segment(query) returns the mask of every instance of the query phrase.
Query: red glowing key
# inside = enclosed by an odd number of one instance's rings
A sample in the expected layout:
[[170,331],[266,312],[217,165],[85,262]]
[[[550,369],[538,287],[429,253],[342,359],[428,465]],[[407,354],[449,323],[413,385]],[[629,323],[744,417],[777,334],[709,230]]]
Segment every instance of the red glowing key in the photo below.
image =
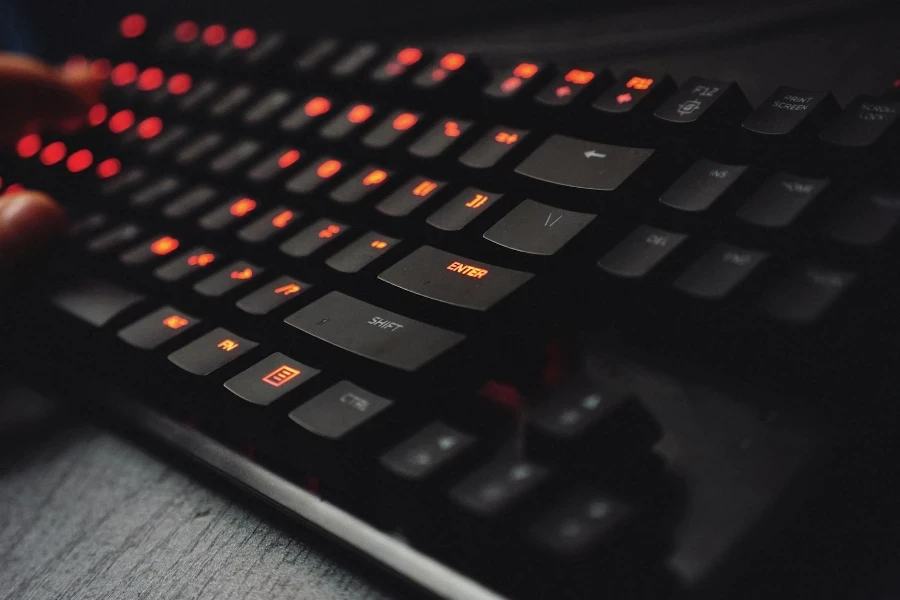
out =
[[364,122],[371,117],[373,111],[372,107],[364,104],[357,104],[347,113],[347,119],[352,123],[358,124]]
[[539,68],[536,64],[528,63],[521,63],[517,65],[513,71],[513,74],[517,77],[525,79],[528,79],[532,77],[538,72]]
[[283,228],[287,226],[293,218],[294,216],[293,212],[289,210],[285,210],[277,215],[272,219],[272,225],[278,228]]
[[257,38],[256,32],[252,29],[248,28],[244,28],[235,32],[232,37],[232,43],[236,48],[244,50],[251,48],[256,44]]
[[113,68],[110,74],[110,79],[113,85],[121,87],[131,84],[137,79],[138,73],[138,68],[134,63],[128,62],[120,64]]
[[40,159],[43,164],[47,166],[51,166],[57,164],[65,158],[67,151],[66,145],[61,142],[57,141],[46,146],[41,152]]
[[179,73],[172,76],[167,83],[167,90],[174,95],[182,95],[188,92],[192,86],[192,79],[190,75],[183,73]]
[[383,182],[387,179],[388,175],[384,170],[377,169],[372,171],[365,176],[362,181],[363,185],[368,186],[378,185]]
[[227,30],[221,25],[209,25],[203,32],[202,38],[205,44],[212,47],[222,44],[227,39]]
[[175,31],[175,36],[176,40],[182,43],[188,43],[193,41],[199,36],[199,28],[196,22],[190,21],[183,21],[176,26]]
[[462,67],[466,63],[466,58],[464,55],[457,53],[449,53],[441,58],[440,65],[441,67],[449,71],[455,71]]
[[304,107],[304,111],[307,116],[316,117],[321,115],[329,111],[331,107],[331,103],[327,98],[321,97],[316,97],[309,100]]
[[397,55],[397,61],[406,66],[410,66],[418,62],[422,57],[422,52],[419,48],[409,47],[400,51]]
[[163,121],[158,117],[149,117],[139,124],[137,129],[139,137],[143,139],[150,139],[157,136],[163,129]]
[[576,69],[571,69],[565,76],[565,81],[571,83],[578,85],[585,85],[594,79],[595,75],[593,72]]
[[295,150],[289,150],[279,157],[278,162],[279,167],[283,168],[287,168],[295,163],[299,160],[301,156],[299,151]]
[[89,111],[88,116],[88,120],[91,126],[98,126],[106,120],[108,113],[107,107],[103,103],[92,106],[92,107]]
[[139,14],[132,14],[123,18],[120,24],[120,29],[121,35],[125,38],[136,38],[141,36],[146,31],[147,21],[143,15]]
[[150,247],[152,253],[162,256],[169,254],[178,248],[180,244],[178,240],[169,236],[164,236],[154,241]]
[[67,167],[70,172],[75,173],[81,172],[89,168],[93,163],[93,155],[88,149],[81,149],[71,154],[67,160]]
[[160,68],[152,67],[143,71],[138,78],[138,88],[143,91],[151,91],[159,88],[163,83],[165,79],[164,73]]
[[339,160],[331,159],[322,163],[317,169],[317,175],[322,178],[326,179],[331,177],[341,170],[342,166]]
[[243,217],[245,216],[256,208],[257,204],[255,200],[248,198],[242,198],[234,203],[230,208],[230,213],[234,216],[239,217]]
[[42,141],[39,135],[35,134],[30,134],[21,138],[18,142],[16,148],[17,154],[22,158],[30,158],[36,155],[40,150],[42,145]]
[[402,113],[394,119],[392,124],[393,128],[398,131],[407,131],[417,123],[418,117],[411,113]]
[[500,85],[500,89],[505,93],[510,93],[516,90],[521,87],[522,83],[522,79],[516,76],[512,76],[505,79]]
[[121,169],[121,164],[119,160],[114,158],[110,158],[105,160],[98,164],[97,169],[97,175],[102,179],[110,178],[119,173]]
[[120,134],[133,126],[135,119],[134,113],[130,110],[125,109],[118,112],[109,118],[109,128],[113,133]]

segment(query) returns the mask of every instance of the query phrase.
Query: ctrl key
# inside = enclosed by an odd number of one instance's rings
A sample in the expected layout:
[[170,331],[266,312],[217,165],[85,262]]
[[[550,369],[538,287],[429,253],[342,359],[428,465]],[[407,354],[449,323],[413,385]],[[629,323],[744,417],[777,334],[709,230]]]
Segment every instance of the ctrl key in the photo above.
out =
[[293,421],[308,431],[321,437],[333,440],[341,439],[392,405],[392,401],[369,392],[346,380],[339,382],[292,411],[289,416]]
[[169,355],[169,361],[186,371],[193,374],[203,376],[208,375],[256,347],[257,343],[240,337],[223,328],[218,328]]

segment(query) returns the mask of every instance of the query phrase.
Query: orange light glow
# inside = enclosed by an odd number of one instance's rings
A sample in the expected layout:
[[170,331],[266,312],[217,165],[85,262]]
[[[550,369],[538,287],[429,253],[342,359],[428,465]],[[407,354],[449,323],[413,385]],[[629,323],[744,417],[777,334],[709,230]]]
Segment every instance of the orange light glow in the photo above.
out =
[[509,145],[514,144],[518,139],[518,134],[506,132],[500,132],[494,137],[495,141]]
[[192,79],[190,75],[183,73],[179,73],[172,76],[167,83],[167,88],[170,93],[174,95],[182,95],[188,92],[192,86]]
[[638,90],[647,90],[653,83],[655,81],[651,78],[645,78],[636,76],[629,79],[626,83],[626,88]]
[[401,74],[406,70],[405,66],[395,61],[391,61],[384,66],[384,70],[386,74],[392,77],[397,76]]
[[242,198],[232,204],[229,210],[230,214],[237,217],[243,217],[245,216],[256,208],[257,204],[255,200],[248,198]]
[[444,125],[444,133],[446,136],[455,138],[460,136],[461,134],[458,123],[455,121],[447,121]]
[[91,107],[88,114],[88,120],[91,126],[99,126],[106,120],[108,113],[108,109],[104,104],[100,103]]
[[416,186],[413,190],[413,195],[420,197],[426,197],[434,191],[438,187],[437,183],[431,181],[425,180]]
[[262,378],[262,381],[274,387],[279,387],[283,385],[301,374],[301,371],[287,365],[282,365]]
[[251,48],[257,43],[257,34],[255,30],[248,28],[244,28],[235,32],[232,37],[232,42],[235,47],[239,49],[244,50]]
[[379,185],[387,179],[388,175],[386,172],[380,169],[375,169],[366,175],[362,180],[363,185],[370,186]]
[[103,79],[109,76],[111,69],[111,62],[107,59],[102,58],[92,61],[91,66],[92,73],[97,77]]
[[564,98],[572,95],[572,91],[571,87],[567,85],[563,85],[556,88],[554,92],[555,96],[559,98]]
[[386,248],[388,246],[387,242],[386,242],[382,240],[375,240],[370,243],[370,247],[379,250]]
[[113,133],[120,134],[133,126],[135,119],[135,114],[130,110],[126,109],[118,112],[109,118],[109,128]]
[[417,123],[418,117],[411,113],[402,113],[393,120],[392,126],[396,131],[407,131]]
[[189,321],[183,317],[179,315],[172,315],[165,318],[162,322],[165,326],[171,329],[176,330],[186,326],[189,324]]
[[419,48],[409,47],[398,52],[397,57],[398,62],[406,66],[410,66],[416,63],[421,59],[423,54]]
[[287,168],[296,163],[300,159],[301,155],[299,151],[295,150],[289,150],[279,157],[277,163],[280,168]]
[[442,81],[447,78],[448,74],[447,70],[440,68],[434,68],[431,72],[431,77],[433,81],[438,82]]
[[521,63],[514,68],[513,73],[515,76],[524,79],[529,79],[535,75],[538,72],[539,68],[537,65],[530,63]]
[[88,149],[81,149],[71,154],[67,160],[67,167],[70,172],[75,173],[81,172],[89,168],[93,162],[93,155]]
[[588,71],[572,69],[565,76],[565,81],[577,85],[585,85],[594,79],[595,73]]
[[484,205],[488,200],[488,196],[481,194],[475,194],[473,199],[465,203],[465,206],[472,209],[477,209]]
[[243,268],[245,269],[232,271],[230,275],[231,279],[240,280],[247,280],[253,277],[254,273],[251,268]]
[[371,117],[373,110],[371,106],[363,104],[357,104],[347,113],[347,119],[352,123],[358,124],[364,122]]
[[223,43],[227,37],[227,32],[224,26],[216,24],[206,27],[202,34],[202,38],[205,44],[211,47],[217,46]]
[[510,93],[520,88],[522,84],[522,79],[512,76],[505,79],[500,85],[500,89],[505,93]]
[[333,237],[341,231],[341,228],[336,225],[332,224],[324,228],[318,232],[318,238],[329,239]]
[[466,63],[466,58],[463,54],[457,53],[448,53],[441,58],[440,65],[441,67],[449,71],[455,71],[462,67]]
[[158,117],[149,117],[139,124],[137,129],[139,137],[143,139],[151,139],[159,134],[163,129],[163,121]]
[[175,35],[176,40],[182,43],[188,43],[193,41],[199,36],[199,28],[196,22],[190,21],[183,21],[176,26],[174,35]]
[[211,253],[202,253],[204,254],[194,255],[190,256],[187,261],[189,266],[195,266],[204,267],[211,263],[215,260],[215,255]]
[[40,159],[43,164],[47,166],[51,166],[57,164],[65,158],[67,151],[66,145],[61,142],[57,141],[46,146],[41,152]]
[[143,71],[139,76],[137,86],[141,91],[151,91],[159,88],[163,83],[165,79],[164,73],[160,68],[152,67]]
[[171,253],[179,247],[179,240],[169,236],[165,236],[153,242],[150,247],[151,251],[155,254],[160,256],[164,256]]
[[624,93],[616,96],[616,102],[621,105],[622,104],[626,104],[632,102],[633,98],[630,93]]
[[132,14],[123,18],[120,24],[120,30],[122,37],[130,39],[140,37],[146,31],[147,21],[143,15],[139,14]]
[[224,350],[226,352],[230,352],[234,350],[239,347],[239,343],[236,342],[228,338],[226,338],[217,344],[217,348]]
[[286,210],[275,216],[272,220],[272,225],[277,228],[283,228],[287,226],[293,218],[294,216],[293,212],[289,210]]
[[446,267],[446,269],[451,271],[477,279],[481,279],[487,275],[489,270],[465,264],[460,262],[455,261]]
[[296,294],[301,291],[301,287],[296,284],[286,284],[275,289],[274,293],[279,295],[288,296]]
[[132,84],[137,79],[138,73],[138,68],[133,62],[127,62],[117,65],[110,73],[110,80],[113,85],[121,87]]
[[18,155],[22,158],[30,158],[36,155],[40,150],[42,145],[42,141],[39,135],[35,134],[30,134],[21,138],[17,143],[16,150]]
[[108,158],[97,165],[97,175],[102,179],[106,179],[114,176],[121,171],[121,163],[118,159],[112,158]]
[[340,171],[342,167],[342,165],[340,161],[333,159],[329,159],[322,163],[317,169],[317,175],[323,179],[328,179]]
[[316,117],[326,113],[331,109],[331,102],[327,98],[321,97],[316,97],[309,100],[304,107],[304,111],[307,116]]

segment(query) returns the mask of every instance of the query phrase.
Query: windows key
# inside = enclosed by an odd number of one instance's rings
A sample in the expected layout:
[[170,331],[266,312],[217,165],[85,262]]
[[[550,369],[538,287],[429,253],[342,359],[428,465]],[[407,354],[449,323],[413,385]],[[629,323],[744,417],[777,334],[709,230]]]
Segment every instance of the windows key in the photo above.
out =
[[251,367],[232,378],[224,384],[225,388],[246,401],[262,406],[267,406],[287,393],[293,390],[319,373],[319,370],[305,365],[281,353],[274,353]]

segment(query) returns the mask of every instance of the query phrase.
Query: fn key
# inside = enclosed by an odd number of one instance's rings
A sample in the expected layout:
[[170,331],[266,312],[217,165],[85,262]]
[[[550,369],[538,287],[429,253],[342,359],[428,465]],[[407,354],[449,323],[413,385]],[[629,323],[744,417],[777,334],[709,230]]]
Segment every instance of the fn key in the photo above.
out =
[[256,347],[258,343],[242,338],[223,328],[218,328],[169,355],[169,360],[182,369],[192,374],[206,376]]

